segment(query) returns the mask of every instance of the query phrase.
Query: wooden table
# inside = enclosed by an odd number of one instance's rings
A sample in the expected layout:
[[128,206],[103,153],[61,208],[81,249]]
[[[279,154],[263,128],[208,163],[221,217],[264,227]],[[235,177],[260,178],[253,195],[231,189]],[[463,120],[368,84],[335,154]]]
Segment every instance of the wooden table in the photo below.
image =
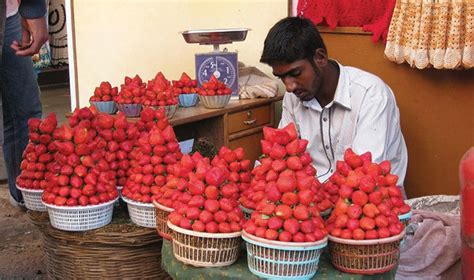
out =
[[273,98],[261,98],[253,99],[231,100],[226,107],[217,109],[208,109],[199,103],[194,107],[179,107],[174,116],[170,119],[170,123],[174,128],[176,134],[179,141],[190,139],[207,138],[217,149],[224,145],[232,149],[239,147],[243,147],[245,151],[246,157],[252,161],[256,160],[262,152],[259,141],[263,138],[263,126],[273,126],[276,124],[275,115],[275,103],[283,99],[283,93]]

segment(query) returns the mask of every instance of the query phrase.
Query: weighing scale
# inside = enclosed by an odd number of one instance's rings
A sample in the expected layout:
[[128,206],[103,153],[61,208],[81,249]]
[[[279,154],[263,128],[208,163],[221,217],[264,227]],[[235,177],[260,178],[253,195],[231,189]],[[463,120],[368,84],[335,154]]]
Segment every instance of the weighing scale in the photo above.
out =
[[225,47],[221,52],[219,45],[240,41],[244,41],[246,37],[247,32],[251,29],[241,28],[239,29],[212,29],[190,30],[182,32],[183,37],[187,43],[198,43],[201,45],[213,45],[213,51],[208,53],[203,53],[195,54],[195,70],[196,76],[199,86],[208,81],[212,75],[232,89],[232,97],[237,99],[239,95],[238,74],[238,61],[237,52],[229,52]]

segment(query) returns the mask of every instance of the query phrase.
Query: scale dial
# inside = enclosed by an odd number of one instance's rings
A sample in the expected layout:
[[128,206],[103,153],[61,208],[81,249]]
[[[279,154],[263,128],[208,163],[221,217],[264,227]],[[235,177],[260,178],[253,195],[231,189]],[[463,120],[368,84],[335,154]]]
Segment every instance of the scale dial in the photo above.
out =
[[200,63],[197,76],[200,83],[201,84],[208,81],[211,77],[211,75],[215,75],[217,79],[227,85],[228,87],[233,88],[234,84],[236,81],[236,69],[233,63],[225,57],[216,55],[207,58]]

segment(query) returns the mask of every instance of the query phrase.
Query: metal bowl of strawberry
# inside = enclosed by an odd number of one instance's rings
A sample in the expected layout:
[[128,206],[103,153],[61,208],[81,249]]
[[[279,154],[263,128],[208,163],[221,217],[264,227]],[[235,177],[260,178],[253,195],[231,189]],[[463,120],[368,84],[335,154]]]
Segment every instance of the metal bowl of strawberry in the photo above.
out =
[[192,107],[196,105],[199,99],[198,94],[196,93],[191,93],[187,94],[180,94],[179,97],[179,105],[182,107]]
[[126,117],[138,117],[140,113],[142,108],[142,104],[134,104],[120,103],[116,103],[117,108],[119,111],[124,113]]
[[230,94],[228,95],[213,96],[199,95],[199,99],[202,104],[207,108],[214,109],[219,108],[223,108],[229,103],[231,96]]
[[108,114],[114,114],[117,112],[117,108],[115,102],[113,101],[90,101],[91,105],[92,105],[100,112]]

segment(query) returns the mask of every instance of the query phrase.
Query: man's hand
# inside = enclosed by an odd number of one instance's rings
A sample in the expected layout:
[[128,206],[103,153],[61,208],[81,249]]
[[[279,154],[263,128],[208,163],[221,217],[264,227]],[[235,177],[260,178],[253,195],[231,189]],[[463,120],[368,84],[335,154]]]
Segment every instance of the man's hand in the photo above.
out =
[[41,18],[31,19],[22,18],[22,38],[20,43],[14,40],[10,47],[15,51],[16,55],[21,56],[31,56],[39,52],[41,47],[49,38],[46,21],[46,17],[39,17]]

